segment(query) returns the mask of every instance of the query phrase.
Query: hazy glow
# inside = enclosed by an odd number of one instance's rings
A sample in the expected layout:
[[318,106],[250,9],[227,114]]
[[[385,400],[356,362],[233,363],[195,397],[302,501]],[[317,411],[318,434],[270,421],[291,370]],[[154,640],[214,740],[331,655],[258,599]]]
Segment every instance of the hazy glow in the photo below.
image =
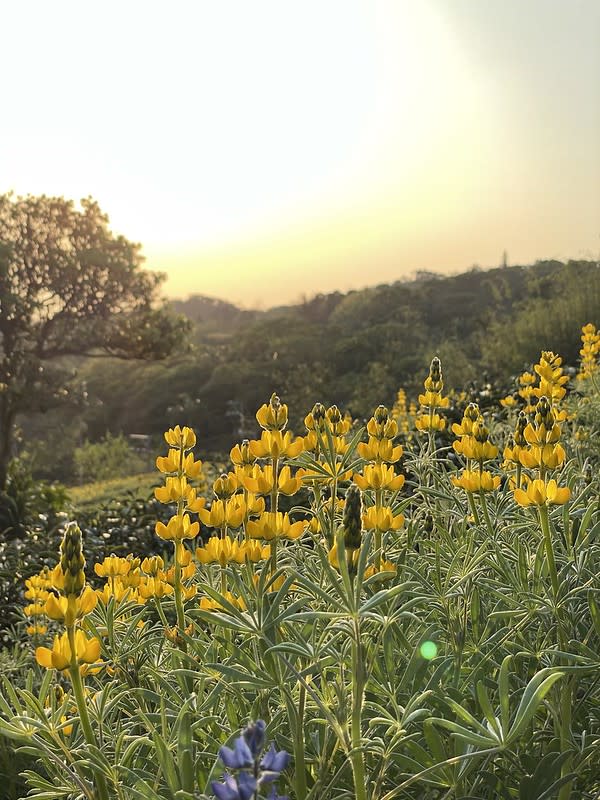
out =
[[168,294],[203,292],[255,305],[295,299],[301,294],[393,280],[416,268],[455,269],[497,263],[506,247],[512,260],[598,255],[600,210],[600,52],[600,6],[593,0],[530,0],[527,5],[517,0],[419,0],[305,0],[301,3],[268,0],[92,3],[26,0],[2,6],[3,125],[0,131],[0,190],[95,197],[110,216],[114,229],[143,243],[149,266],[169,272]]

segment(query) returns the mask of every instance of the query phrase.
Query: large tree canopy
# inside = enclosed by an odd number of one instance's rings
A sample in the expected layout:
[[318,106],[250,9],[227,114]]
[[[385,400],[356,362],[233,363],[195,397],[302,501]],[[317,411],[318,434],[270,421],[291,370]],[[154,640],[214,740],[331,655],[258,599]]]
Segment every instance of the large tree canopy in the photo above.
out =
[[65,396],[66,372],[60,367],[60,356],[109,355],[124,358],[153,359],[167,357],[182,339],[186,323],[156,306],[157,291],[165,275],[144,270],[140,246],[112,233],[108,226],[108,218],[93,199],[82,200],[79,207],[63,198],[40,196],[18,197],[0,194],[0,489],[4,485],[15,417],[19,412],[45,410]]

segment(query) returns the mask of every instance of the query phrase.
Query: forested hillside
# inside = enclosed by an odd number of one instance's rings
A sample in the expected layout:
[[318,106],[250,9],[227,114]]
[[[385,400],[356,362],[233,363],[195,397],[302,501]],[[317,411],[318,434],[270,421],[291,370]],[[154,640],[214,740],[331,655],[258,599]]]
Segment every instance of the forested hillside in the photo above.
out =
[[414,395],[433,354],[441,357],[447,386],[458,388],[473,380],[506,378],[537,358],[541,349],[551,349],[563,356],[567,364],[576,364],[580,325],[600,317],[600,268],[596,261],[544,261],[534,265],[471,271],[450,277],[418,272],[416,278],[346,293],[319,295],[296,305],[261,311],[242,310],[225,301],[195,295],[172,305],[192,321],[191,341],[182,341],[180,354],[162,363],[125,363],[115,359],[91,359],[74,365],[71,404],[57,411],[21,420],[23,447],[32,454],[38,475],[72,480],[73,476],[72,450],[86,440],[97,441],[108,432],[160,436],[165,428],[180,421],[197,428],[206,449],[224,450],[238,437],[255,433],[254,411],[274,389],[284,398],[293,396],[297,417],[290,422],[299,431],[303,415],[317,399],[349,410],[355,417],[367,417],[381,400],[391,404],[399,385]]

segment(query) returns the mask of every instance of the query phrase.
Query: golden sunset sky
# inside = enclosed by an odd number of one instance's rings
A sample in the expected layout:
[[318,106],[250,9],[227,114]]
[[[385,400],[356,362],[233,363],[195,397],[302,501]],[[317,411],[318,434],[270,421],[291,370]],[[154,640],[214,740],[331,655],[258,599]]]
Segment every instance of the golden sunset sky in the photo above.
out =
[[598,0],[215,0],[87,0],[24,0],[2,3],[0,11],[2,86],[0,138],[0,192],[93,196],[110,216],[112,229],[143,244],[148,267],[168,272],[166,295],[206,294],[261,308],[321,291],[344,290],[398,279],[417,269],[452,271],[499,264],[506,248],[510,263],[528,263],[541,258],[599,258],[600,244],[600,5]]

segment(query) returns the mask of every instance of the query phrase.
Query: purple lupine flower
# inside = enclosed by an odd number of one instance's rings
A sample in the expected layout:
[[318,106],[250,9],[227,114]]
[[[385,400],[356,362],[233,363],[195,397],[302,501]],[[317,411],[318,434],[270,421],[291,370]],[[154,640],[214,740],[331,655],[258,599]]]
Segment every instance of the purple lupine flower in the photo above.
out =
[[223,775],[224,783],[213,781],[211,782],[212,790],[217,800],[251,800],[257,789],[257,783],[256,778],[247,772],[241,772],[237,778],[226,773]]
[[252,755],[256,760],[261,754],[265,745],[265,738],[266,724],[263,720],[259,720],[254,723],[250,723],[242,733],[243,738],[249,749]]
[[224,765],[231,769],[238,769],[249,768],[254,765],[255,757],[248,745],[244,737],[239,737],[235,742],[233,750],[226,746],[221,747],[219,751],[219,755]]
[[260,765],[261,769],[273,774],[273,777],[268,780],[273,780],[277,778],[280,772],[286,768],[290,759],[290,755],[285,751],[276,751],[274,743],[272,743],[269,749],[264,755]]
[[265,754],[266,724],[262,719],[250,724],[235,741],[233,750],[226,746],[221,747],[219,753],[222,762],[228,769],[237,771],[236,776],[226,772],[223,776],[223,782],[212,781],[211,786],[217,800],[254,800],[260,787],[270,783],[269,800],[288,800],[288,798],[277,794],[274,783],[289,763],[290,757],[286,751],[277,751],[273,742]]

